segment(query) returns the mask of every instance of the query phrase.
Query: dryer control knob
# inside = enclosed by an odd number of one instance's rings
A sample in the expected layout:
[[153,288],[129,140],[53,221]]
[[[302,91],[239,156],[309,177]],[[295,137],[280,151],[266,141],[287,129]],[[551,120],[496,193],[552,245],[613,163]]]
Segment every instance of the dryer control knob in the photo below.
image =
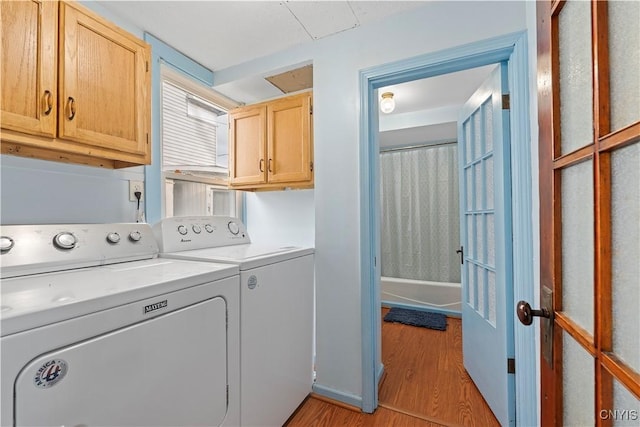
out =
[[237,235],[239,232],[239,227],[237,223],[232,221],[231,220],[228,224],[228,228],[230,232],[234,235]]
[[200,234],[201,232],[201,227],[197,225],[193,225],[192,228],[193,232],[197,234]]
[[11,250],[14,246],[14,241],[12,238],[5,236],[1,236],[0,239],[0,251],[5,252]]
[[119,243],[120,239],[120,235],[116,232],[112,232],[107,235],[106,240],[110,243],[115,244]]
[[53,241],[55,246],[61,249],[68,250],[75,248],[77,242],[77,238],[70,232],[60,232],[54,237]]
[[186,227],[183,225],[179,225],[177,229],[180,234],[182,235],[186,235],[188,231]]
[[212,233],[214,230],[213,226],[210,224],[206,224],[205,227],[205,231],[206,229],[207,233]]
[[135,230],[137,231],[132,231],[129,235],[129,239],[134,242],[137,242],[141,240],[142,236],[142,235],[139,231]]

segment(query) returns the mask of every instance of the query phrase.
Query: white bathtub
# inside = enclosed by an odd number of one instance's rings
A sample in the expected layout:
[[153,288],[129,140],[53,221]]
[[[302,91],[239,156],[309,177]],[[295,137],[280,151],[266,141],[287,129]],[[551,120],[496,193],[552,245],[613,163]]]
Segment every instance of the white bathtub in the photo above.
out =
[[434,282],[388,277],[381,277],[381,299],[383,305],[392,307],[396,306],[400,307],[420,309],[439,312],[456,315],[461,313],[461,283]]

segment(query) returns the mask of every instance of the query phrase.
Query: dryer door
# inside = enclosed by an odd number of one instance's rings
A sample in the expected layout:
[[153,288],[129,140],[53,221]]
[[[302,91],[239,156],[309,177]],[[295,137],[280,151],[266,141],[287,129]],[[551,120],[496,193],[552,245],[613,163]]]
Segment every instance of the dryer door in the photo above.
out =
[[22,370],[15,383],[15,425],[41,426],[46,425],[178,426],[216,426],[222,423],[227,411],[227,369],[226,304],[223,298],[218,297],[39,356]]

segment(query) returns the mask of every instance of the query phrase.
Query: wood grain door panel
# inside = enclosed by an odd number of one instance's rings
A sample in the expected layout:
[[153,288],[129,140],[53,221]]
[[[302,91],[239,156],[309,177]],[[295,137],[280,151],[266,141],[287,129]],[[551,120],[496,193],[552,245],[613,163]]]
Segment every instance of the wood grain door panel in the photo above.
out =
[[310,94],[304,94],[300,96],[288,98],[268,104],[267,109],[268,136],[267,141],[268,161],[268,181],[272,183],[311,181],[310,128]]
[[266,142],[266,106],[258,106],[243,109],[230,114],[230,154],[229,165],[231,185],[266,184],[268,166],[265,154]]
[[2,1],[0,4],[2,21],[0,27],[2,43],[0,52],[1,62],[1,120],[3,128],[35,135],[54,137],[56,132],[57,75],[56,58],[58,9],[56,2],[44,1]]
[[115,29],[63,2],[61,10],[60,73],[59,123],[59,137],[123,152],[144,155],[147,150],[147,116],[150,108],[149,93],[148,52],[139,40]]

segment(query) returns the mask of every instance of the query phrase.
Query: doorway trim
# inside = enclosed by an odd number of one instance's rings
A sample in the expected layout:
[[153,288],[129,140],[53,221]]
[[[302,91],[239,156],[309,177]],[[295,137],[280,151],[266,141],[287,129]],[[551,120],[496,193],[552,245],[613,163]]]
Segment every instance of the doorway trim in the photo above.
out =
[[[506,61],[508,65],[511,112],[511,142],[513,241],[513,288],[512,314],[517,300],[536,301],[539,286],[534,283],[531,148],[531,136],[529,110],[529,71],[526,30],[361,70],[359,74],[360,94],[360,175],[361,319],[362,355],[362,411],[372,413],[378,405],[378,384],[383,371],[381,356],[380,273],[379,160],[377,88]],[[514,327],[514,314],[509,327],[515,341],[516,371],[516,425],[538,425],[539,392],[538,328]],[[536,400],[526,399],[517,396],[536,396]]]

